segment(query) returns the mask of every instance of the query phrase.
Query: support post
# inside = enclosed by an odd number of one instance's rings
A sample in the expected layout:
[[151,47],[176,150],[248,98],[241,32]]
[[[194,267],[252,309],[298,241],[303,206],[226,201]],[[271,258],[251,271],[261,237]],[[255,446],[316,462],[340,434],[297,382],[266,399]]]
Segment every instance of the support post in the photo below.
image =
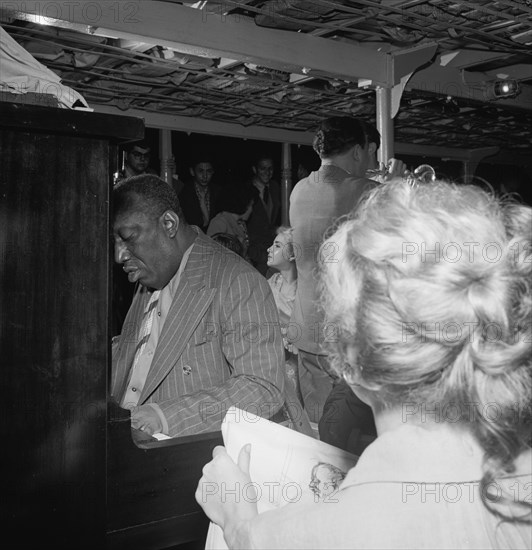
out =
[[377,128],[381,137],[381,144],[378,153],[378,161],[386,164],[389,159],[393,158],[394,154],[394,142],[393,121],[391,115],[391,88],[376,87],[376,116]]
[[490,147],[480,148],[469,151],[469,158],[462,161],[462,182],[468,184],[471,182],[479,163],[485,158],[492,156],[498,153],[500,149],[498,146],[492,146]]
[[288,143],[283,143],[282,150],[282,163],[281,186],[281,221],[282,225],[289,225],[289,198],[292,186],[291,167],[291,145]]
[[170,185],[173,185],[173,176],[175,172],[175,161],[172,152],[172,143],[171,130],[165,129],[161,129],[160,132],[159,146],[160,164],[160,177]]
[[463,160],[462,163],[462,181],[467,184],[471,183],[472,172],[475,172],[472,169],[470,160]]

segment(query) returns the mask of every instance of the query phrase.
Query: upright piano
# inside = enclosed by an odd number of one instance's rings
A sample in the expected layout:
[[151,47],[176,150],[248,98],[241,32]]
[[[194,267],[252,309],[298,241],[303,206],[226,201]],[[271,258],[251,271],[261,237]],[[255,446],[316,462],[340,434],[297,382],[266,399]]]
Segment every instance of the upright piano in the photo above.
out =
[[209,460],[213,447],[221,442],[220,432],[159,441],[131,429],[129,414],[109,399],[112,242],[110,238],[109,202],[113,176],[118,164],[118,144],[145,136],[142,119],[0,101],[0,337],[1,409],[3,454],[8,456],[3,470],[2,521],[4,540],[15,540],[15,548],[126,549],[202,548],[208,521],[193,497],[204,464]]

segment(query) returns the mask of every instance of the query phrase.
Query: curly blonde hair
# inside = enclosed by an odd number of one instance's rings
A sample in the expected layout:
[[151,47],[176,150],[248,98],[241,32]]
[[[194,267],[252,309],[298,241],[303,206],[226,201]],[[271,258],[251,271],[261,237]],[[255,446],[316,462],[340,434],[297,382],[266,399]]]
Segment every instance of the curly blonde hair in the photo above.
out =
[[290,226],[281,225],[276,228],[276,235],[286,235],[287,238],[286,243],[286,250],[283,251],[283,254],[287,259],[291,261],[294,259],[295,253],[293,239],[293,228]]
[[[335,261],[324,262],[321,267],[322,303],[329,327],[335,326],[337,339],[331,345],[331,361],[338,374],[357,377],[357,383],[377,394],[383,402],[393,406],[408,402],[442,407],[451,406],[460,412],[460,421],[467,425],[485,452],[484,474],[480,486],[483,502],[493,513],[506,517],[491,504],[487,489],[494,480],[515,471],[515,458],[530,445],[531,402],[532,268],[532,208],[508,200],[503,201],[477,187],[437,181],[429,185],[413,186],[404,181],[393,181],[372,189],[354,213],[340,223],[336,231],[322,246],[335,249]],[[490,405],[497,405],[496,417],[485,413]],[[520,521],[530,521],[530,503],[521,503],[529,514]]]

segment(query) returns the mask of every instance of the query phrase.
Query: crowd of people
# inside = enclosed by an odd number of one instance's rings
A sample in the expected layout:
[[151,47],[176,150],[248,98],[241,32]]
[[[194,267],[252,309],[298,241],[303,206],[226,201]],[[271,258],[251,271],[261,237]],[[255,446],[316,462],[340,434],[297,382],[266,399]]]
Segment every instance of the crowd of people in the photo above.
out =
[[[529,548],[532,543],[530,488],[532,484],[531,422],[532,370],[530,347],[532,332],[532,208],[511,197],[502,198],[479,187],[440,180],[428,169],[410,173],[399,159],[392,159],[385,171],[376,160],[381,137],[373,126],[352,117],[332,117],[320,123],[312,144],[322,163],[316,171],[304,171],[290,194],[289,226],[280,225],[280,191],[271,157],[256,158],[250,182],[218,188],[211,184],[215,166],[209,158],[197,157],[190,169],[192,179],[178,194],[169,184],[148,172],[123,177],[113,188],[113,230],[116,260],[136,290],[120,332],[113,340],[112,396],[122,407],[130,409],[132,426],[149,434],[163,433],[172,437],[219,430],[226,412],[232,405],[276,421],[284,421],[287,402],[296,398],[319,439],[360,455],[356,466],[339,481],[335,501],[310,504],[293,502],[274,511],[258,513],[256,502],[237,493],[252,483],[248,470],[253,451],[244,446],[236,463],[221,446],[214,449],[212,461],[205,465],[196,497],[208,517],[222,528],[228,548]],[[212,483],[232,488],[231,498],[202,488]],[[449,488],[463,496],[450,502]]]

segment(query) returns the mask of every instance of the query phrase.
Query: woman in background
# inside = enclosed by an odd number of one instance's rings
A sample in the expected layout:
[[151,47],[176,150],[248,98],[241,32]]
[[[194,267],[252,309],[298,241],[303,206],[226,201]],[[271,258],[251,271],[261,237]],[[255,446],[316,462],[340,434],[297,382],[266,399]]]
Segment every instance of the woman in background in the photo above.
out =
[[247,259],[247,253],[249,245],[249,241],[247,227],[247,222],[253,209],[254,195],[252,191],[243,186],[239,187],[234,187],[224,190],[224,194],[219,200],[221,211],[211,220],[207,229],[207,236],[212,236],[219,233],[232,235],[238,238],[242,246],[242,251],[241,256]]
[[280,226],[276,231],[277,235],[273,243],[268,249],[267,266],[278,271],[267,279],[271,289],[278,309],[281,326],[285,329],[283,334],[285,347],[288,351],[298,353],[286,338],[286,330],[290,321],[297,287],[297,272],[295,264],[295,257],[292,236],[292,228],[285,226]]
[[289,325],[297,288],[297,271],[295,263],[295,253],[293,243],[292,228],[287,226],[279,226],[276,231],[277,235],[273,243],[268,249],[267,266],[278,271],[267,279],[271,289],[277,306],[285,350],[286,375],[300,402],[302,403],[297,375],[297,349],[294,341],[298,335],[297,327]]
[[441,182],[419,186],[395,180],[372,189],[356,212],[322,245],[336,250],[334,260],[322,264],[323,305],[329,325],[337,327],[330,358],[335,369],[373,410],[378,437],[363,453],[342,483],[334,501],[309,505],[294,503],[260,515],[250,498],[223,499],[221,490],[207,498],[203,483],[225,483],[226,487],[249,487],[249,463],[254,451],[245,445],[236,466],[221,446],[214,449],[212,461],[206,465],[195,496],[211,520],[222,527],[229,548],[530,548],[532,544],[530,489],[532,485],[530,435],[531,412],[532,260],[532,208],[502,201],[478,188]]

